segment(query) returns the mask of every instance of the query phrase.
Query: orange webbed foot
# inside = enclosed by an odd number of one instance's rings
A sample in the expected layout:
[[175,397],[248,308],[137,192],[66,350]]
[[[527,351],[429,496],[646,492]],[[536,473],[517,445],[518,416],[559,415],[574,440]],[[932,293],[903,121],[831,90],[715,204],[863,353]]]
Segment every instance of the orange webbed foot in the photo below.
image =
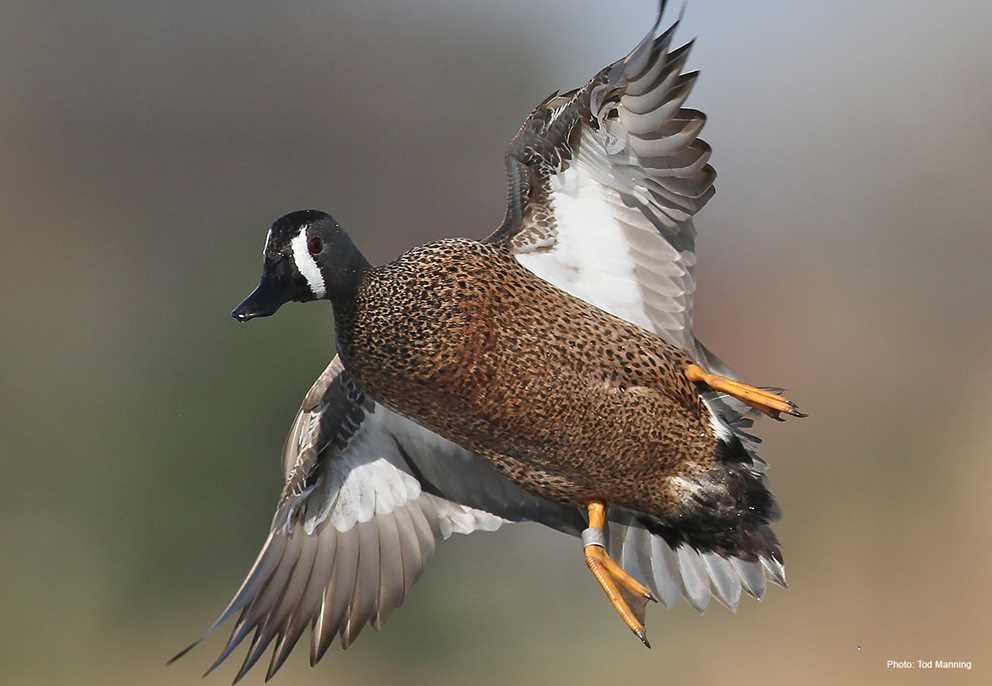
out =
[[605,593],[611,605],[627,626],[647,648],[651,647],[646,635],[644,620],[644,611],[647,601],[656,601],[651,591],[628,573],[606,552],[602,535],[605,518],[605,504],[597,500],[588,504],[589,526],[583,533],[584,555],[587,566]]

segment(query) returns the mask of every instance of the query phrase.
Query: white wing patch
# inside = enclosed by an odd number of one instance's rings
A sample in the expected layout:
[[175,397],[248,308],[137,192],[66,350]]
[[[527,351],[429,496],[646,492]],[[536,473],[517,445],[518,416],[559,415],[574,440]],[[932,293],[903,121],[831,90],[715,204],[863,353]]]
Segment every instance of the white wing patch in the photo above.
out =
[[575,296],[612,314],[650,330],[654,328],[645,310],[643,297],[635,271],[637,265],[629,253],[623,228],[616,218],[613,207],[620,202],[618,194],[595,180],[585,166],[580,163],[551,178],[552,188],[551,199],[559,229],[556,242],[550,249],[516,254],[517,261],[538,276]]
[[[657,334],[688,351],[693,352],[691,301],[695,288],[692,272],[696,256],[689,250],[679,251],[663,237],[641,210],[625,203],[618,188],[624,185],[614,175],[628,173],[622,168],[611,170],[604,156],[599,138],[591,136],[580,149],[570,168],[551,177],[550,199],[556,223],[553,245],[515,252],[516,259],[531,272],[560,288],[612,314]],[[649,192],[643,186],[633,186],[632,197]]]
[[334,463],[329,465],[327,477],[321,486],[323,493],[312,495],[324,506],[307,517],[303,528],[311,535],[326,520],[340,532],[350,531],[356,524],[370,521],[377,516],[388,515],[410,503],[419,501],[437,513],[442,538],[446,538],[452,533],[470,533],[476,530],[494,531],[507,520],[486,512],[450,502],[422,492],[420,483],[406,468],[389,429],[407,423],[386,408],[378,406],[375,412],[368,416],[350,443],[347,451],[333,457]]

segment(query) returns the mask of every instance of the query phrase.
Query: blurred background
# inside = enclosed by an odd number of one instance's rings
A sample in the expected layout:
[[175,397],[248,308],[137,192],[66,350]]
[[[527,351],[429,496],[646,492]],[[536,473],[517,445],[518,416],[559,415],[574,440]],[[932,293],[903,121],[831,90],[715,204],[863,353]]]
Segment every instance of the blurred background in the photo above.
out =
[[[239,584],[264,537],[279,488],[278,450],[300,398],[333,352],[328,307],[288,307],[273,319],[238,327],[227,313],[256,283],[266,225],[277,215],[305,206],[332,210],[373,261],[385,261],[417,243],[452,235],[484,237],[503,214],[502,149],[532,106],[554,88],[572,88],[633,46],[654,18],[652,2],[565,1],[277,2],[6,2],[0,8],[0,195],[3,209],[0,281],[0,544],[0,665],[7,684],[193,684],[223,644],[220,636],[169,669],[163,662],[211,621]],[[992,632],[989,395],[992,373],[990,193],[992,4],[975,2],[724,2],[693,0],[679,36],[699,38],[689,65],[704,72],[688,105],[707,111],[719,194],[699,217],[697,326],[701,337],[749,381],[787,386],[811,418],[759,427],[785,518],[779,526],[792,588],[744,603],[735,616],[715,604],[701,617],[687,606],[650,611],[648,652],[621,626],[585,568],[574,540],[528,524],[444,543],[404,608],[345,653],[336,648],[313,670],[300,650],[276,679],[283,684],[729,683],[989,683],[985,650]],[[974,660],[971,672],[889,672],[886,659]],[[238,664],[227,664],[206,683],[228,683]],[[264,667],[246,679],[261,684]]]

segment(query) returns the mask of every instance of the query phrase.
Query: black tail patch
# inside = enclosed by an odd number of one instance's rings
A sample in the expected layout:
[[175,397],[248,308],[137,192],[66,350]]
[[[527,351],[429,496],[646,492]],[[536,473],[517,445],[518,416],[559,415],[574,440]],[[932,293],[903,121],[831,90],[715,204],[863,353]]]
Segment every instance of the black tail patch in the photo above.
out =
[[716,465],[704,478],[694,480],[700,486],[678,516],[664,519],[644,518],[641,523],[650,531],[662,537],[673,549],[684,543],[701,552],[714,552],[725,557],[736,557],[751,562],[763,557],[783,562],[779,542],[769,524],[781,517],[781,512],[768,487],[763,465],[756,464],[754,456],[736,436],[718,441],[714,456]]

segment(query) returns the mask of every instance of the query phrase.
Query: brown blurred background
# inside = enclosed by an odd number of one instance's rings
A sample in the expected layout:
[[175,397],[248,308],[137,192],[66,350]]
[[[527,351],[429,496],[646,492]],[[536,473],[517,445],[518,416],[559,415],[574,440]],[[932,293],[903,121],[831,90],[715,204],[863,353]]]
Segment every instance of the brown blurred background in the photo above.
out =
[[[298,401],[332,352],[328,307],[288,307],[273,319],[238,327],[227,313],[255,283],[266,224],[285,211],[312,206],[333,211],[374,261],[386,261],[416,243],[451,235],[483,237],[502,215],[502,149],[532,105],[555,87],[572,88],[634,44],[652,20],[652,2],[272,2],[6,2],[0,7],[0,196],[3,206],[0,343],[0,544],[0,682],[14,684],[194,684],[221,645],[219,638],[167,670],[163,661],[209,622],[238,585],[266,531],[278,488],[278,450]],[[707,111],[720,192],[700,217],[697,322],[701,337],[750,381],[788,386],[811,418],[762,428],[773,485],[787,515],[779,527],[792,587],[730,613],[716,605],[700,617],[686,605],[649,614],[653,651],[645,651],[620,624],[583,566],[575,541],[529,524],[445,543],[406,605],[378,635],[370,631],[346,654],[336,649],[313,671],[299,653],[276,679],[283,684],[597,684],[990,683],[992,670],[985,653],[992,630],[988,387],[992,386],[990,236],[992,4],[976,2],[722,2],[693,0],[680,37],[700,36],[690,64],[704,71],[690,105]],[[973,659],[971,672],[887,672],[886,659]],[[228,683],[237,665],[227,665],[206,683]]]

